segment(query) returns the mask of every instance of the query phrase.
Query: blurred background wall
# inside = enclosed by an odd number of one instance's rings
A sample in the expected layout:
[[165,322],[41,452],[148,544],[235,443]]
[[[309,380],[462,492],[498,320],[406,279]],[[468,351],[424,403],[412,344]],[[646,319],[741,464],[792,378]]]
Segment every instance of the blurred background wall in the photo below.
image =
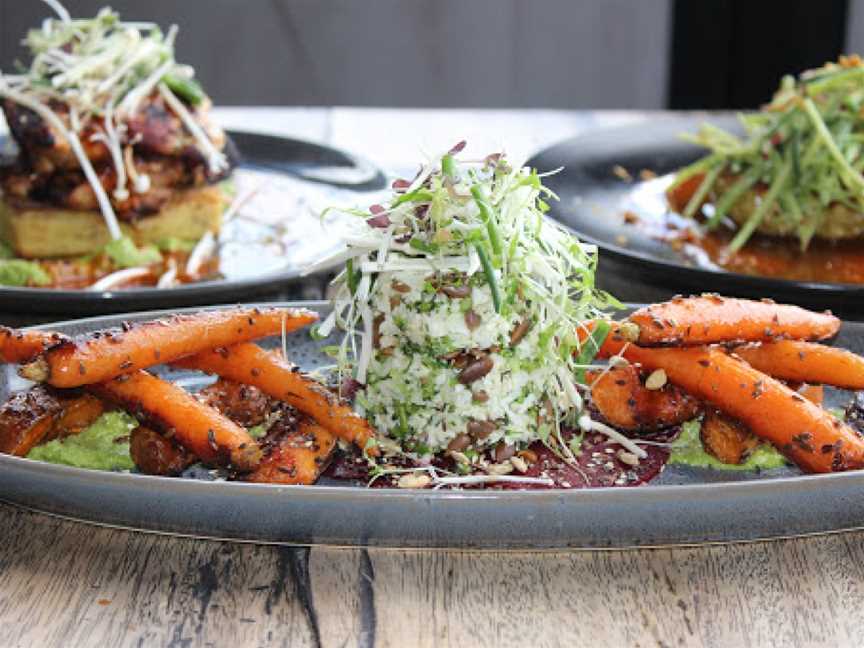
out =
[[[74,16],[91,16],[106,2],[128,19],[153,20],[166,27],[175,22],[181,27],[177,58],[194,65],[214,100],[222,104],[604,108],[724,108],[753,106],[767,99],[781,74],[817,65],[844,51],[864,51],[864,0],[68,0],[65,4]],[[0,69],[8,70],[23,53],[19,44],[24,31],[50,12],[40,0],[0,0]]]

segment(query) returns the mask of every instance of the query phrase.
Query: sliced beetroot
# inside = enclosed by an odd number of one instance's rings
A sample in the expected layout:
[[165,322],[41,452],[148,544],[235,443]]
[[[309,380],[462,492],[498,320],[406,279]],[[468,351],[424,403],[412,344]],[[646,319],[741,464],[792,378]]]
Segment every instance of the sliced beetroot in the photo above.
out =
[[[669,448],[652,445],[641,445],[647,455],[634,466],[620,459],[622,453],[627,453],[626,449],[598,434],[588,434],[582,441],[580,454],[576,455],[578,469],[564,461],[542,443],[536,442],[529,447],[538,457],[537,462],[531,465],[525,475],[531,477],[548,477],[555,483],[554,487],[538,484],[493,484],[491,488],[508,489],[545,489],[556,488],[569,489],[605,487],[640,486],[654,479],[662,470],[669,458]],[[642,438],[655,442],[666,442],[678,435],[677,430]]]
[[393,190],[399,191],[403,191],[407,189],[411,186],[411,182],[407,180],[403,179],[397,179],[393,181],[391,186]]
[[352,451],[347,452],[337,449],[331,461],[322,475],[336,479],[367,482],[369,478],[369,472],[368,463],[358,452]]
[[369,212],[374,215],[378,215],[385,212],[386,210],[384,206],[379,204],[374,204],[369,207]]
[[[550,478],[555,485],[516,483],[492,483],[484,485],[462,486],[469,489],[528,490],[567,489],[640,486],[649,482],[659,475],[669,458],[668,447],[653,445],[641,445],[648,455],[635,466],[621,460],[619,453],[627,450],[599,434],[589,434],[583,439],[577,459],[578,469],[564,461],[542,443],[536,442],[529,448],[538,457],[523,476],[536,478],[543,477]],[[348,480],[358,483],[367,483],[371,477],[367,462],[353,449],[347,452],[338,451],[324,474],[328,477]],[[669,443],[679,434],[681,428],[671,428],[661,432],[640,436],[639,439],[655,443]],[[372,484],[372,488],[394,488],[402,474],[397,473],[379,478]],[[437,457],[431,465],[446,471],[455,472],[455,467],[451,459]],[[406,461],[398,461],[392,465],[408,468],[412,466]],[[565,438],[571,436],[565,431]]]

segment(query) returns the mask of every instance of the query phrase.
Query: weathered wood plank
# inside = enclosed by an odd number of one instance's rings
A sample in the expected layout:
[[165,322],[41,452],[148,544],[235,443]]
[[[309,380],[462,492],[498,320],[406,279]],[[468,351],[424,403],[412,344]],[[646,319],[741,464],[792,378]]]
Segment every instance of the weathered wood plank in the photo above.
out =
[[0,506],[0,622],[2,646],[265,646],[556,646],[764,646],[859,645],[859,620],[864,612],[864,533],[733,546],[612,552],[518,553],[372,551],[258,546],[175,538],[96,528]]
[[0,646],[129,646],[158,645],[182,647],[220,645],[253,646],[314,646],[314,636],[296,589],[291,555],[301,550],[181,539],[96,528],[1,507],[0,526],[4,530],[0,561]]
[[[557,645],[625,646],[770,646],[859,645],[859,619],[864,611],[863,534],[855,533],[824,537],[742,545],[618,552],[522,553],[406,552],[370,551],[373,579],[376,646]],[[329,590],[348,589],[335,597],[348,600],[359,596],[359,586],[351,581],[360,565],[355,552],[315,549],[316,576],[314,586],[327,582]],[[317,596],[322,627],[338,628],[345,637],[346,620],[334,621],[320,612],[324,597]]]

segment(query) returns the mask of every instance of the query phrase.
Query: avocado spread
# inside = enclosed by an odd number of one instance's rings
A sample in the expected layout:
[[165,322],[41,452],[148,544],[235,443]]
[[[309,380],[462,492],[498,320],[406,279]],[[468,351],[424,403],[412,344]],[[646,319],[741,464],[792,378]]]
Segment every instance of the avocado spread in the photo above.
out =
[[721,462],[704,450],[700,437],[701,421],[693,420],[683,424],[681,432],[672,444],[672,449],[668,462],[672,464],[679,464],[723,470],[750,471],[771,469],[781,467],[787,464],[783,456],[775,449],[766,443],[762,443],[754,449],[745,462],[741,464],[728,464]]
[[79,434],[52,441],[34,448],[27,456],[29,458],[47,462],[97,470],[131,470],[135,467],[129,453],[129,434],[138,424],[136,420],[125,412],[113,411],[102,415],[91,425]]
[[134,242],[129,237],[123,237],[112,241],[105,246],[104,250],[106,255],[115,263],[117,267],[126,268],[144,266],[160,262],[162,258],[157,247],[152,245],[139,248],[135,246]]
[[155,243],[158,249],[164,252],[190,252],[195,248],[197,241],[188,240],[175,237],[168,237],[159,240]]
[[0,285],[15,286],[40,286],[49,284],[52,280],[47,273],[38,263],[19,259],[2,259],[0,262]]

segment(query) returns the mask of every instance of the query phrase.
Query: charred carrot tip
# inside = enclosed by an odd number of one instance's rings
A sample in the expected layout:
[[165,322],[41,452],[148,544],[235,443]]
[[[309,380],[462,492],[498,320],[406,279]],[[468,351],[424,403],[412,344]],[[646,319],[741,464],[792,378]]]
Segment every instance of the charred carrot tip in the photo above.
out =
[[34,369],[27,371],[33,376],[57,387],[67,388],[104,382],[124,373],[129,373],[161,363],[166,363],[207,350],[294,331],[317,320],[317,314],[304,309],[262,309],[237,308],[225,310],[206,311],[127,326],[121,330],[102,335],[95,335],[74,342],[53,347],[44,353],[38,372]]

